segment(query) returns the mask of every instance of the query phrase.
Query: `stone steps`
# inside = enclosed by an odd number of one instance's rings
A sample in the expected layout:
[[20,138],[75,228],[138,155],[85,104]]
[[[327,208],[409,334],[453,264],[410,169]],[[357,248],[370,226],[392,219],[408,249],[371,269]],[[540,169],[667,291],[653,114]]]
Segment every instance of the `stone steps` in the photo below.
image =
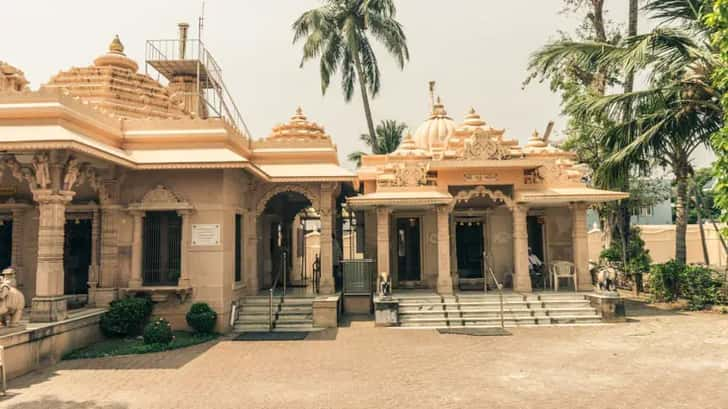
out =
[[[466,327],[485,327],[500,326],[500,296],[489,292],[488,294],[462,294],[441,297],[436,295],[417,295],[393,296],[399,300],[399,318],[401,327],[441,328]],[[504,325],[509,326],[568,324],[572,325],[601,323],[601,318],[595,309],[591,307],[584,295],[576,293],[564,293],[560,294],[508,294],[503,296],[504,316]]]
[[[272,301],[273,323],[274,330],[281,331],[307,331],[316,330],[313,326],[313,297],[285,297],[275,296]],[[233,332],[264,331],[269,331],[269,308],[270,300],[268,296],[252,296],[244,299],[237,310],[237,316],[233,328]]]

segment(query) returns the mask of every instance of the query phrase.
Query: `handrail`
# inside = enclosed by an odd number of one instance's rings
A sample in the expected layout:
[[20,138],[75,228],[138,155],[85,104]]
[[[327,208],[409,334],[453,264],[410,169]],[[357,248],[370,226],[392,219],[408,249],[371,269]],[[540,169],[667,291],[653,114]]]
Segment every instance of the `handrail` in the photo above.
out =
[[281,269],[276,276],[270,289],[269,290],[269,331],[273,331],[273,297],[274,293],[282,274],[283,278],[283,293],[281,299],[282,303],[284,301],[286,293],[287,269],[287,252],[284,250],[281,255],[282,261],[281,265]]
[[[487,253],[483,252],[483,262],[484,268],[490,275],[496,284],[496,288],[499,294],[500,310],[500,314],[501,328],[504,329],[504,302],[502,289],[503,285],[499,283],[493,271],[490,266],[486,265],[486,254]],[[486,275],[484,273],[484,281],[487,283],[487,279]],[[484,287],[487,292],[487,284],[484,283]]]

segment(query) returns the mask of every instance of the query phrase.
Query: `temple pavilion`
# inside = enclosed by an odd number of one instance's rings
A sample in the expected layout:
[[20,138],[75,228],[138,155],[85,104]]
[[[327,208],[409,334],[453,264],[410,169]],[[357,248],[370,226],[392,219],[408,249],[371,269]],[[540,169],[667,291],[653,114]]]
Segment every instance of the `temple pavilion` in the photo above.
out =
[[[186,33],[178,40],[148,41],[145,71],[126,55],[118,37],[90,65],[61,70],[38,89],[31,90],[21,70],[0,61],[0,269],[11,266],[17,270],[17,284],[30,304],[31,322],[63,321],[73,307],[103,306],[120,297],[144,295],[155,301],[155,314],[167,317],[176,326],[184,326],[184,316],[192,302],[205,301],[219,313],[218,329],[229,330],[235,305],[282,281],[318,298],[313,308],[338,308],[335,268],[342,256],[343,212],[356,217],[365,258],[375,260],[376,272],[388,272],[396,289],[421,288],[447,294],[466,288],[489,286],[486,271],[515,291],[532,291],[527,264],[528,246],[546,262],[568,259],[577,267],[579,289],[591,289],[587,268],[586,209],[590,204],[623,198],[625,194],[588,188],[572,153],[553,147],[536,133],[523,148],[486,123],[474,109],[469,111],[460,125],[450,118],[440,100],[432,100],[428,119],[391,154],[365,156],[357,174],[340,166],[332,137],[298,108],[287,122],[273,127],[268,136],[255,139],[248,131],[224,87],[219,68],[201,43],[186,39]],[[314,230],[318,238],[315,254],[307,254],[302,238]],[[145,72],[156,69],[162,82]]]

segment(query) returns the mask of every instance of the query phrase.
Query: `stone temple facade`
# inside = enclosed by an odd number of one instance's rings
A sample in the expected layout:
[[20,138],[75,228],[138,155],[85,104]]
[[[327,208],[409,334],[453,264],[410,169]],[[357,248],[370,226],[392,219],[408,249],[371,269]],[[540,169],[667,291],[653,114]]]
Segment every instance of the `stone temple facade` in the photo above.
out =
[[[574,155],[554,147],[536,133],[524,147],[504,137],[504,131],[491,127],[472,109],[460,125],[451,119],[440,101],[432,100],[430,117],[391,154],[366,156],[357,174],[340,166],[332,137],[298,108],[287,122],[274,126],[268,136],[255,139],[228,117],[212,115],[203,105],[200,90],[191,86],[184,55],[166,64],[167,85],[141,72],[137,63],[126,56],[118,36],[91,65],[61,71],[38,89],[31,90],[21,70],[0,61],[0,268],[15,266],[18,285],[31,304],[30,319],[38,323],[65,320],[71,307],[102,306],[121,297],[145,294],[155,302],[155,312],[181,328],[190,303],[205,301],[219,313],[218,330],[229,330],[234,305],[269,288],[285,269],[287,284],[336,300],[335,267],[342,256],[343,214],[356,214],[365,258],[376,260],[377,271],[390,273],[395,289],[424,288],[445,294],[465,288],[490,285],[483,272],[492,269],[496,278],[517,291],[532,291],[527,252],[529,246],[547,263],[554,260],[574,261],[581,289],[592,288],[587,269],[586,210],[590,203],[621,199],[625,194],[587,188],[582,168],[574,162]],[[318,254],[307,258],[301,238],[314,229],[318,237]],[[315,278],[303,273],[316,263]]]

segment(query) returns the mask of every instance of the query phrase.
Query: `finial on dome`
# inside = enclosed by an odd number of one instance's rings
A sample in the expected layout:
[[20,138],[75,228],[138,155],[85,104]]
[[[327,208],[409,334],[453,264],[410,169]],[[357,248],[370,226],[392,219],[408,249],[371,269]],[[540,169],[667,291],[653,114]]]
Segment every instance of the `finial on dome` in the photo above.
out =
[[293,121],[306,121],[306,117],[301,106],[299,105],[296,109],[294,114],[291,119]]
[[526,146],[529,147],[536,147],[540,148],[548,146],[547,145],[537,130],[534,130],[534,131],[528,142]]
[[119,54],[124,54],[124,47],[117,33],[112,41],[109,46],[109,52]]
[[476,114],[476,111],[473,106],[471,106],[468,111],[467,114],[470,115]]

